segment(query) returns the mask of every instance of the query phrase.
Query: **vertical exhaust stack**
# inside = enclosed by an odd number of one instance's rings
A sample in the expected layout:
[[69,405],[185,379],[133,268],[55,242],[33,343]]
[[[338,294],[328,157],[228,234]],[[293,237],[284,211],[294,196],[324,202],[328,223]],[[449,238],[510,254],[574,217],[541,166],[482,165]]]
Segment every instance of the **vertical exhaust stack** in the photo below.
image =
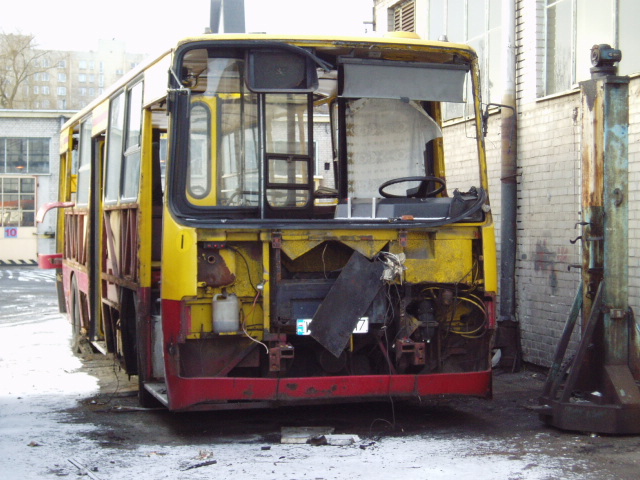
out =
[[[209,31],[212,33],[246,33],[244,0],[210,0],[210,20]],[[222,32],[220,30],[222,26]]]

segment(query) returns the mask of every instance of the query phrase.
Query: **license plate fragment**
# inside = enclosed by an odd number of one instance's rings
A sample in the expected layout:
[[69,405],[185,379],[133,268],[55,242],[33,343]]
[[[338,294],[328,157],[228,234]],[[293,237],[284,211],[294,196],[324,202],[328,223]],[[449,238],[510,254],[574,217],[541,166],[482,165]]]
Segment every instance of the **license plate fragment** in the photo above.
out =
[[[310,335],[309,325],[313,319],[297,319],[297,329],[296,331],[297,335]],[[368,317],[361,317],[355,327],[353,331],[354,334],[359,334],[368,333],[369,320]]]

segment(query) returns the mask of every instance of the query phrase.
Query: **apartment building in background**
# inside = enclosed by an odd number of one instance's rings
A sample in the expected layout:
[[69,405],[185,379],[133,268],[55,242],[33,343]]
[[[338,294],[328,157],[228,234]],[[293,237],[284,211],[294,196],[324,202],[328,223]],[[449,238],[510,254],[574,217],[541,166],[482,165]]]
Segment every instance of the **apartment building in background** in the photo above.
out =
[[39,67],[45,71],[33,75],[22,85],[19,98],[14,108],[41,110],[78,110],[86,105],[122,76],[141,62],[146,55],[127,53],[124,42],[113,39],[111,40],[100,40],[97,50],[85,52],[77,51],[53,51],[47,56],[41,58]]

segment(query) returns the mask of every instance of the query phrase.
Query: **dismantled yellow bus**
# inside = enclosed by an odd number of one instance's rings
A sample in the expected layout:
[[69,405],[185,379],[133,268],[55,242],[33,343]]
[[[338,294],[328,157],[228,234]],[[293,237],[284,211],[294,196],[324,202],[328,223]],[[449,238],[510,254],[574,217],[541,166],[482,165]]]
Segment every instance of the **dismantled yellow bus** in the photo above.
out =
[[[58,279],[76,340],[88,339],[95,348],[114,354],[129,374],[139,375],[142,405],[162,404],[173,410],[244,408],[306,402],[458,395],[491,396],[491,346],[495,326],[496,258],[482,132],[477,57],[468,46],[408,38],[322,38],[235,34],[188,37],[164,55],[137,68],[62,127],[60,201],[48,208],[60,207],[57,238],[60,260],[42,257],[43,264],[62,267]],[[451,135],[443,138],[442,123],[451,118]]]

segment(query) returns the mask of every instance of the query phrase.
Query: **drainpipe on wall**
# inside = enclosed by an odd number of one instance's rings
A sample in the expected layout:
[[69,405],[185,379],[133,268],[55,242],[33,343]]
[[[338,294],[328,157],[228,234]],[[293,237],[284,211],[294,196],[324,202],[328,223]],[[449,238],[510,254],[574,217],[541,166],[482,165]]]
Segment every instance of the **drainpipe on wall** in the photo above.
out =
[[516,371],[520,366],[520,344],[518,323],[516,315],[515,276],[517,237],[517,127],[516,104],[516,58],[515,31],[516,13],[514,0],[502,0],[502,30],[504,81],[502,104],[501,117],[501,228],[500,251],[500,305],[496,347],[501,349],[500,367]]

